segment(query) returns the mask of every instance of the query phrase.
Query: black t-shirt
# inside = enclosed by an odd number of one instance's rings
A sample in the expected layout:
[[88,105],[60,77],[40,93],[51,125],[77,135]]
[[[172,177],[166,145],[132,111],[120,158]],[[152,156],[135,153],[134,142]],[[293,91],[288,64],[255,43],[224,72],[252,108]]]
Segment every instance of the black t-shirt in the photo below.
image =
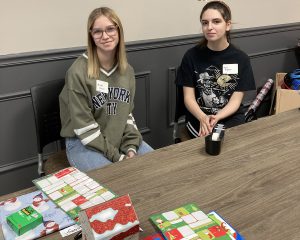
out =
[[[191,87],[195,88],[195,94],[196,100],[202,111],[209,115],[212,114],[214,115],[227,104],[233,92],[238,91],[243,92],[251,90],[255,90],[255,83],[249,57],[242,51],[230,44],[225,50],[219,51],[213,51],[206,47],[202,47],[198,45],[188,50],[185,54],[177,73],[176,85]],[[187,112],[186,119],[187,123],[193,126],[195,130],[199,131],[199,122],[191,113]]]

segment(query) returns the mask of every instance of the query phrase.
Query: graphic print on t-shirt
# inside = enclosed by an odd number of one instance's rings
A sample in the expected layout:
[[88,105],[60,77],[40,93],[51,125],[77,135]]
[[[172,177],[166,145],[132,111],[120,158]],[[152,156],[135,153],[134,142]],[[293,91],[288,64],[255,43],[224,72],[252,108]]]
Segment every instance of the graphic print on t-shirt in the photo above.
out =
[[221,70],[214,66],[210,66],[203,72],[199,73],[195,71],[195,74],[197,74],[197,82],[196,86],[197,96],[197,102],[203,111],[208,114],[217,114],[218,110],[224,107],[228,102],[232,93],[233,93],[237,85],[238,75],[234,74],[222,74]]

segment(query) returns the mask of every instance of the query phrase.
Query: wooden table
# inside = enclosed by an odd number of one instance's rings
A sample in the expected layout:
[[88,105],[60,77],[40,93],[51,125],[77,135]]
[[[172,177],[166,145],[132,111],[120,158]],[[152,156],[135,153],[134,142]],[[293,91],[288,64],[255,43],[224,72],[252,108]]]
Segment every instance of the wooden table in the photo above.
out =
[[[298,109],[264,118],[233,128],[226,130],[225,137],[220,156],[211,156],[205,153],[204,138],[196,139],[159,149],[148,154],[108,166],[104,168],[90,172],[90,176],[120,195],[129,193],[132,199],[144,232],[141,233],[141,238],[155,231],[148,219],[151,214],[168,211],[187,203],[194,202],[206,213],[215,210],[222,216],[248,240],[284,239],[295,240],[300,238],[300,111]],[[32,188],[0,197],[0,201],[18,195],[37,189]],[[48,239],[57,239],[61,235],[57,233],[48,237]]]

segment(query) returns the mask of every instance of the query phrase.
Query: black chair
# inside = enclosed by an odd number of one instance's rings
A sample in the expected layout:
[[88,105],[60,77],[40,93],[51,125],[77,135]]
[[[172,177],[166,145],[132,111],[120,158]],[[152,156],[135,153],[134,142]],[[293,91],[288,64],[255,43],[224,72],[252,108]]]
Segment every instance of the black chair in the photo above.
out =
[[183,87],[178,85],[176,85],[176,98],[175,105],[176,103],[175,109],[175,113],[173,131],[173,137],[174,143],[178,143],[182,141],[181,137],[180,136],[180,124],[183,123],[185,118],[186,112],[187,111],[184,102]]
[[[38,160],[38,174],[41,176],[54,172],[69,166],[69,164],[64,150],[62,150],[64,147],[63,140],[60,135],[61,126],[59,108],[59,95],[64,85],[64,79],[50,81],[34,86],[30,89],[32,100],[36,129],[37,140]],[[43,155],[43,150],[45,146],[53,142],[60,143],[60,151],[52,155],[45,162]]]

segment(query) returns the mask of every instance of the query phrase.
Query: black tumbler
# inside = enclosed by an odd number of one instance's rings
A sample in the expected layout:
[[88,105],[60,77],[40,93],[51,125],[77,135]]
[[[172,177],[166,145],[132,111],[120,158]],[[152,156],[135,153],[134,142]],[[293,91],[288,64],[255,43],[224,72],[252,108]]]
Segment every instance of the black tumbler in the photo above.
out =
[[223,141],[223,138],[219,138],[216,140],[212,140],[212,134],[211,134],[205,137],[205,148],[207,153],[211,155],[219,155],[221,150],[221,146]]

